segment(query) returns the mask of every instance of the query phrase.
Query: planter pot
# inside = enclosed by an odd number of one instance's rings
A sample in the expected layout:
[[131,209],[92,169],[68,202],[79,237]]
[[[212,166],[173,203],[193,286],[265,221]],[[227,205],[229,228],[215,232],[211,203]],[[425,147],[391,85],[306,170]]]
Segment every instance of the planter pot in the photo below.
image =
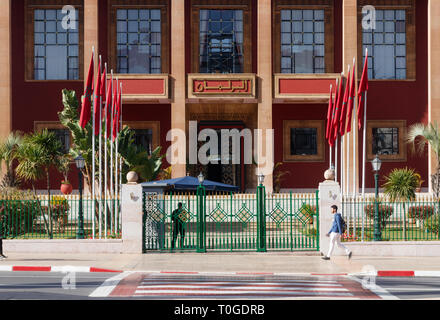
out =
[[60,189],[63,194],[68,195],[72,193],[73,189],[72,185],[71,184],[63,183],[62,183]]

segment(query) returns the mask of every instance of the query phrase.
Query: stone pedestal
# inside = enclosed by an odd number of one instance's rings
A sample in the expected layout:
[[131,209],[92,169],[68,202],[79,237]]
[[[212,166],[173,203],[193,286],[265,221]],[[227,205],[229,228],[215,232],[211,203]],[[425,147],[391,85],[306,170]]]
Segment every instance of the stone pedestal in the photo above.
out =
[[[331,180],[327,180],[319,184],[319,235],[320,251],[325,254],[327,254],[329,247],[329,239],[326,235],[330,229],[333,221],[333,215],[331,212],[331,206],[335,204],[338,208],[339,213],[342,208],[342,201],[341,196],[340,187],[339,183]],[[336,253],[336,247],[335,250]]]
[[123,253],[142,253],[142,237],[143,219],[142,196],[142,185],[133,183],[131,184],[124,184],[122,187],[122,236],[123,243],[122,250]]

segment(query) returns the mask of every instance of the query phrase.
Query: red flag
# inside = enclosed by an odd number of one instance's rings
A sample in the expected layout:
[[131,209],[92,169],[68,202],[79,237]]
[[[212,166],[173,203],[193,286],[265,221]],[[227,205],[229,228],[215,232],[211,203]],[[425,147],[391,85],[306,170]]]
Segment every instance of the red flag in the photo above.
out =
[[342,137],[345,133],[345,131],[347,112],[349,96],[349,92],[350,86],[349,88],[350,80],[350,69],[348,73],[347,84],[346,82],[344,97],[341,111],[340,120],[339,132]]
[[333,91],[331,86],[330,91],[330,95],[328,109],[327,118],[326,135],[326,140],[328,140],[330,144],[329,133],[329,130],[330,132],[332,118],[333,108],[333,99],[332,95]]
[[88,75],[83,97],[82,104],[80,119],[80,125],[83,129],[89,121],[91,117],[91,108],[93,96],[94,74],[94,59],[93,54],[92,54]]
[[106,132],[108,138],[110,135],[110,129],[111,115],[112,103],[112,81],[109,81],[109,83],[107,93],[105,109],[105,115],[104,115],[106,123]]
[[351,80],[350,87],[349,99],[348,103],[347,120],[348,121],[347,126],[347,133],[351,131],[352,115],[354,106],[355,92],[355,62],[353,65]]
[[96,88],[95,92],[94,113],[94,120],[95,118],[94,125],[94,134],[95,136],[99,134],[99,126],[101,107],[101,80],[102,82],[101,73],[101,60],[99,63],[97,81],[96,79],[96,84],[95,88]]
[[113,142],[116,138],[118,133],[119,133],[120,125],[119,126],[120,120],[121,99],[121,90],[119,89],[115,107],[115,113],[113,121]]
[[104,68],[101,80],[100,95],[101,97],[105,98],[105,94],[106,94],[105,90],[106,80],[106,69]]
[[363,94],[367,92],[368,90],[368,52],[367,50],[366,54],[362,76],[359,87],[358,94],[358,109],[357,113],[358,119],[358,125],[359,131],[362,127],[362,124],[364,116],[364,105]]
[[338,124],[340,115],[340,111],[342,106],[343,97],[342,94],[343,89],[343,85],[342,80],[343,82],[343,78],[342,76],[339,85],[339,87],[336,100],[336,104],[334,109],[332,125],[333,139],[334,140],[336,140],[338,133]]
[[[115,84],[113,87],[113,101],[111,110],[110,123],[111,127],[108,128],[111,130],[113,129],[115,114],[116,110],[117,98],[117,92],[118,84],[117,80]],[[110,130],[108,136],[110,139],[110,134],[113,132],[111,131]]]

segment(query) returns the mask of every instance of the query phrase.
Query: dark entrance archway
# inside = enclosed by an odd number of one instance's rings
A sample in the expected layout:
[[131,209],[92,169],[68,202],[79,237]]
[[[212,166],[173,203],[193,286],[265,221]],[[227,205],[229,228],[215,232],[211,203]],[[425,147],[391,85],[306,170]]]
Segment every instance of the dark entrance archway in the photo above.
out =
[[221,151],[223,137],[221,133],[222,129],[231,130],[236,129],[240,132],[245,128],[245,124],[241,121],[217,121],[208,120],[198,122],[198,132],[204,129],[212,129],[217,132],[218,144],[218,149],[216,154],[210,154],[210,163],[202,168],[203,173],[208,180],[239,186],[240,190],[244,192],[245,186],[245,168],[243,151],[244,149],[244,138],[240,137],[239,147],[240,157],[240,164],[232,164],[232,157],[233,139],[229,137],[229,149],[227,163],[221,161],[222,149]]

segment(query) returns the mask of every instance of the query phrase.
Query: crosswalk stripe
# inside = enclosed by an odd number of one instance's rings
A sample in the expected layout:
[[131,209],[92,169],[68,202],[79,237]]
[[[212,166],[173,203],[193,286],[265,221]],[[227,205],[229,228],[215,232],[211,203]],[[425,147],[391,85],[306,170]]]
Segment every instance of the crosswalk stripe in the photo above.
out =
[[[297,291],[295,290],[308,291],[349,291],[344,288],[318,288],[296,287],[290,287],[272,286],[268,287],[248,286],[229,286],[225,287],[217,286],[214,288],[224,288],[225,290],[240,289],[255,289],[261,291],[276,290]],[[164,285],[142,286],[138,286],[138,289],[146,289],[155,290],[168,289],[172,288],[178,290],[188,290],[200,288],[199,289],[211,290],[205,286],[192,285],[178,286],[169,284],[171,285]]]
[[244,290],[238,290],[234,291],[230,290],[214,290],[210,291],[204,290],[191,291],[173,290],[163,290],[159,291],[151,290],[135,290],[135,296],[142,295],[158,296],[163,295],[178,295],[184,296],[195,295],[199,296],[201,295],[205,296],[220,295],[239,295],[276,296],[308,295],[314,295],[349,296],[353,296],[353,294],[348,292],[336,292],[312,291],[282,291],[284,292],[276,291],[267,291],[267,292],[259,290],[258,291]]
[[[157,277],[152,277],[144,278],[143,281],[164,281],[166,280],[170,281],[189,282],[196,281],[198,280],[190,279],[179,279],[167,277],[155,276]],[[330,280],[302,280],[282,279],[281,282],[286,283],[290,282],[313,283],[338,284],[338,281]],[[215,279],[215,282],[254,282],[256,281],[264,283],[268,280],[260,279],[262,280],[248,279],[231,279],[223,280]],[[279,280],[277,279],[271,279],[271,282]]]
[[[291,283],[287,284],[282,282],[263,282],[265,283],[257,282],[244,282],[239,285],[254,285],[260,287],[280,286],[285,287],[295,286],[308,287],[334,288],[343,286],[339,284],[331,285],[316,283],[317,284],[303,283],[298,282],[296,283]],[[191,281],[193,282],[169,281],[164,282],[162,281],[151,281],[147,282],[142,282],[140,286],[154,286],[159,284],[162,285],[177,285],[181,286],[196,285],[204,286],[219,285],[229,286],[233,285],[237,285],[239,283],[233,282],[199,282]]]

